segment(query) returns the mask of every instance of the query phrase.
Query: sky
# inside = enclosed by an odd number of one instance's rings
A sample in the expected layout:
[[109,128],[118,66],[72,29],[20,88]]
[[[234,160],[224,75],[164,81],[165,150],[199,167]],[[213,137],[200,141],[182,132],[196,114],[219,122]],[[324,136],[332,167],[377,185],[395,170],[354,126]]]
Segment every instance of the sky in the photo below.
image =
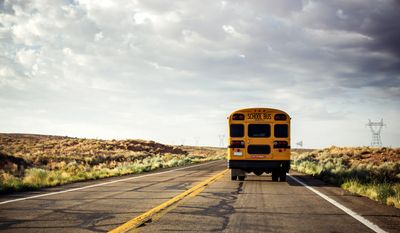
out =
[[145,139],[170,144],[204,145],[219,146],[219,135],[227,135],[227,116],[236,109],[250,107],[268,107],[282,109],[292,117],[292,146],[302,140],[305,148],[322,148],[332,146],[363,146],[371,143],[371,133],[366,123],[383,119],[386,125],[381,132],[383,146],[400,147],[400,3],[394,0],[310,1],[305,0],[233,1],[198,0],[186,1],[140,0],[102,1],[82,0],[0,0],[0,133],[30,133],[106,139]]

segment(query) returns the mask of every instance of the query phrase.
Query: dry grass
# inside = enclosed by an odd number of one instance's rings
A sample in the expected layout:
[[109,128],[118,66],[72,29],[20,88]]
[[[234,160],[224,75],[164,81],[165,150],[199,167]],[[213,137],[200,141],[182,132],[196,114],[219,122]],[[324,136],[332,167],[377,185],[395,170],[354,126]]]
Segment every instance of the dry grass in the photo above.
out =
[[377,148],[363,147],[349,148],[331,147],[327,149],[301,153],[292,152],[293,169],[308,174],[318,177],[329,183],[335,184],[351,192],[368,197],[377,201],[400,208],[400,148]]
[[151,141],[137,140],[108,140],[86,139],[39,135],[9,134],[0,134],[0,175],[0,192],[30,190],[90,179],[96,179],[113,176],[118,176],[149,171],[160,168],[173,167],[225,158],[226,150],[221,148],[169,146]]

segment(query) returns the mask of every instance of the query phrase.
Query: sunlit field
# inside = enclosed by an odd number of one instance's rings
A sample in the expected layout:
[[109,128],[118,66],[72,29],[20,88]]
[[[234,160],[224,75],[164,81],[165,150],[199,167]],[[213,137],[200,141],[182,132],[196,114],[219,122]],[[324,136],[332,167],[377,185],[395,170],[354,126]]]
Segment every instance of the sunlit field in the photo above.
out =
[[384,148],[356,147],[352,148],[346,147],[342,148],[338,147],[332,147],[322,150],[308,151],[304,152],[300,151],[296,151],[292,152],[292,169],[317,177],[329,183],[337,185],[353,193],[364,196],[377,201],[400,208],[400,148]]
[[54,186],[79,181],[146,172],[161,168],[167,168],[187,165],[207,161],[224,159],[226,155],[226,149],[206,147],[173,146],[157,143],[153,141],[135,140],[105,140],[36,135],[6,134],[0,134],[0,192],[7,192],[38,189],[44,187]]

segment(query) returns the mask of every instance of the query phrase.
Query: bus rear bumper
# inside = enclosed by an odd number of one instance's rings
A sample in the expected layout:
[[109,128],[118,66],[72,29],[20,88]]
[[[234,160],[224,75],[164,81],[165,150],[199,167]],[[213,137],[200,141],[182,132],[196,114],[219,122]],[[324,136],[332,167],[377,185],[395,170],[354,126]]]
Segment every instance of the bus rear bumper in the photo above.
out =
[[228,160],[228,168],[231,169],[239,169],[243,170],[247,172],[253,172],[255,171],[266,172],[268,173],[273,171],[274,170],[279,170],[283,171],[288,172],[290,168],[290,160],[267,160],[269,161],[264,160],[260,160],[256,161],[252,160]]

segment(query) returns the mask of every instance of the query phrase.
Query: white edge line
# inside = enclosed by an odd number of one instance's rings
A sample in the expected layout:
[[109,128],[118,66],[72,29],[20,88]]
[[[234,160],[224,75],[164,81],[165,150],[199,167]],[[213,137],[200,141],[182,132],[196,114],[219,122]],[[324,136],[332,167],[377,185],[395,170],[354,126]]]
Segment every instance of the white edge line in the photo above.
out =
[[0,201],[0,205],[15,202],[31,199],[60,194],[70,192],[82,190],[95,187],[106,185],[114,183],[126,181],[140,178],[144,177],[151,176],[168,173],[181,170],[197,167],[212,164],[218,162],[219,162],[219,160],[217,161],[207,162],[205,163],[189,166],[181,168],[172,169],[167,171],[154,173],[131,177],[102,183],[75,188],[60,191],[47,193],[21,198],[13,199],[1,202]]
[[321,197],[343,211],[363,224],[375,232],[380,233],[386,233],[386,231],[385,231],[375,224],[348,208],[336,201],[322,193],[311,187],[310,187],[301,181],[294,177],[288,174],[289,177],[300,184]]

